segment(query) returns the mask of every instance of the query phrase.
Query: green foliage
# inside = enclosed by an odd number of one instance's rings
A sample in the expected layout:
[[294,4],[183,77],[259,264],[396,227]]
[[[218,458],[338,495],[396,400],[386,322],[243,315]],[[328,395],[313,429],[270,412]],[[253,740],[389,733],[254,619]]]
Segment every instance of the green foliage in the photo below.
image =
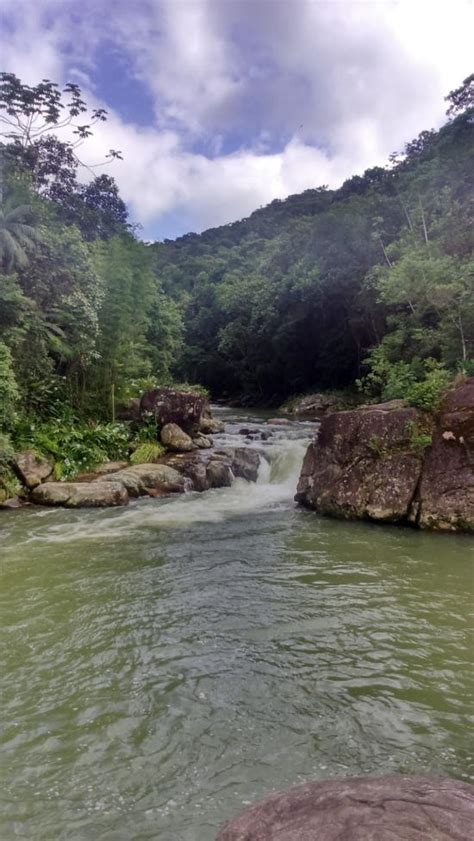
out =
[[418,408],[429,411],[436,411],[439,407],[443,394],[452,378],[450,374],[442,365],[434,360],[426,360],[425,365],[425,376],[423,380],[419,382],[412,383],[408,389],[406,396],[407,403]]
[[10,497],[16,496],[20,489],[18,481],[11,468],[11,463],[14,456],[14,449],[10,437],[0,431],[0,502]]
[[165,454],[167,450],[160,443],[156,442],[149,442],[140,444],[130,457],[130,462],[134,464],[151,463],[155,462]]
[[415,454],[421,457],[427,447],[431,446],[432,442],[432,434],[429,429],[418,423],[411,421],[407,424],[407,430],[410,440],[410,447]]
[[55,462],[54,473],[57,479],[71,479],[79,472],[89,470],[106,461],[124,459],[128,457],[129,440],[128,427],[124,424],[87,423],[83,425],[77,421],[70,425],[65,423],[63,419],[51,420],[47,423],[34,424],[24,417],[15,430],[15,442],[17,449],[30,448],[45,456],[53,458]]
[[15,413],[15,409],[18,398],[18,389],[15,376],[13,369],[11,352],[4,342],[0,341],[0,429],[9,429],[13,424]]

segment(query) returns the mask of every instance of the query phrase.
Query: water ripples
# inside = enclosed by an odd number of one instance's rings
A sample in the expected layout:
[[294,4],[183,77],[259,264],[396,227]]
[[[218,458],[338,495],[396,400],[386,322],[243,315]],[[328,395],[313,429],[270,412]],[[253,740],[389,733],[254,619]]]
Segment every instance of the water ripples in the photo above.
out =
[[2,631],[2,838],[69,841],[212,841],[221,821],[270,790],[301,781],[351,773],[438,772],[474,780],[473,750],[470,742],[472,678],[469,618],[472,589],[472,543],[468,540],[420,534],[407,530],[328,521],[295,509],[290,498],[300,442],[286,433],[295,462],[277,463],[285,440],[283,432],[266,450],[274,467],[259,487],[239,483],[229,489],[170,503],[140,502],[121,512],[24,512],[7,514],[0,604]]

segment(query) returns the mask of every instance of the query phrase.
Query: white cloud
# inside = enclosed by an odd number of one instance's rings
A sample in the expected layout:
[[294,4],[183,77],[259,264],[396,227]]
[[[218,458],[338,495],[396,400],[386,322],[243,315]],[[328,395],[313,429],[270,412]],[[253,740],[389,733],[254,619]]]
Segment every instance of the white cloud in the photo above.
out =
[[351,174],[385,161],[389,154],[424,129],[441,123],[446,108],[442,97],[471,72],[474,3],[414,0],[367,2],[302,0],[137,0],[132,5],[120,0],[113,6],[84,0],[80,7],[66,0],[4,0],[3,11],[10,19],[14,32],[3,55],[7,67],[31,83],[45,76],[62,81],[73,71],[87,84],[88,77],[94,82],[94,52],[104,37],[127,52],[134,72],[154,98],[156,122],[145,129],[124,122],[116,112],[89,143],[89,157],[99,157],[110,148],[122,148],[126,160],[112,169],[134,218],[159,230],[159,219],[168,214],[183,215],[196,230],[234,220],[272,199],[324,183],[335,186]]

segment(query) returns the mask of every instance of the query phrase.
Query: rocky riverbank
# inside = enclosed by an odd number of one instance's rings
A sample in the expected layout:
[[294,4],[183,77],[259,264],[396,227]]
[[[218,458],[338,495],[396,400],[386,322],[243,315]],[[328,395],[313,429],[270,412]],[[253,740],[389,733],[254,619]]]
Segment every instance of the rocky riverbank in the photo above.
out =
[[366,519],[382,522],[410,524],[425,529],[474,533],[474,376],[464,380],[446,394],[439,412],[435,415],[404,405],[402,401],[362,407],[351,411],[335,412],[324,417],[315,440],[308,448],[297,489],[296,500],[322,514],[349,519]]
[[[210,435],[224,431],[224,423],[213,418],[206,398],[199,394],[162,388],[148,392],[129,409],[129,421],[135,428],[146,422],[156,424],[156,441],[162,443],[165,453],[150,463],[135,464],[124,462],[112,462],[99,466],[95,471],[77,476],[74,481],[54,481],[54,463],[30,450],[16,455],[12,465],[24,488],[24,500],[39,505],[73,508],[84,507],[107,507],[128,505],[129,500],[143,496],[160,497],[192,491],[200,492],[213,488],[230,486],[234,477],[241,477],[253,483],[257,479],[260,462],[259,453],[244,447],[230,447],[216,448]],[[9,500],[3,507],[19,507],[21,500]]]

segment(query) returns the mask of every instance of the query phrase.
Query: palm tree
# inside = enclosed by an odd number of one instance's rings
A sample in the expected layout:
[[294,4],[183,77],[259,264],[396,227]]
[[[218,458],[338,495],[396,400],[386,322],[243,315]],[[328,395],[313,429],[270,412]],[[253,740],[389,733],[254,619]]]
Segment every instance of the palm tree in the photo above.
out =
[[17,203],[14,195],[3,201],[0,207],[0,268],[8,274],[18,269],[24,268],[28,263],[28,255],[35,247],[39,238],[35,225],[36,219],[34,211],[30,205]]

